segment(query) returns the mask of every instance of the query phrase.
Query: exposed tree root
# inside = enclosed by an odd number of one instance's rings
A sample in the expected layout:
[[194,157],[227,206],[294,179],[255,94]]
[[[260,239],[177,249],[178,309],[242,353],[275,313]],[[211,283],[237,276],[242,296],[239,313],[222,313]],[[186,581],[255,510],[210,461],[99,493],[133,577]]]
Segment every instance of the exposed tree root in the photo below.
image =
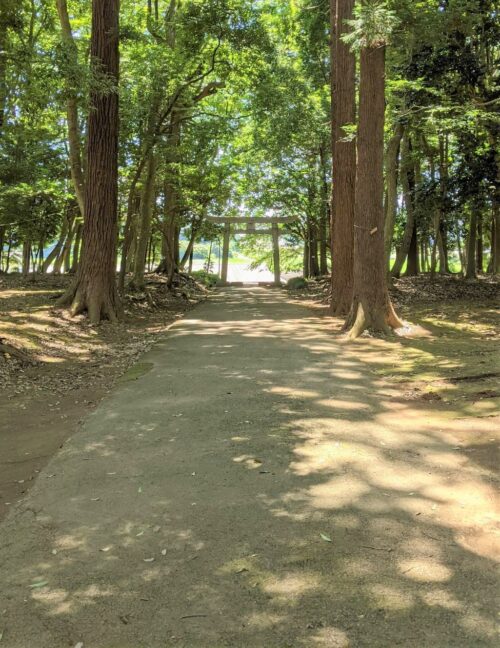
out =
[[360,302],[353,306],[343,329],[347,332],[346,339],[352,340],[358,338],[366,329],[376,335],[380,335],[387,336],[392,334],[394,330],[403,326],[403,321],[399,318],[395,312],[391,302],[389,301],[385,308],[369,309]]
[[71,316],[75,316],[82,313],[87,312],[90,323],[95,325],[100,323],[103,320],[108,320],[115,323],[119,318],[121,314],[121,308],[117,292],[114,286],[110,293],[104,289],[90,291],[88,285],[85,290],[83,283],[75,283],[58,302],[58,305],[62,307],[69,307]]

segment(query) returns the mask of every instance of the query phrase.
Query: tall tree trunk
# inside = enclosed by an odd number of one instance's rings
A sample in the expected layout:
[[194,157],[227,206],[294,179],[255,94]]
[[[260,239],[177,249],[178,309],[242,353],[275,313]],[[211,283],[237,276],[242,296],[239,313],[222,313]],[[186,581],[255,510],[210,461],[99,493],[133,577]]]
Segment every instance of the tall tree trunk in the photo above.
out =
[[7,17],[5,14],[7,10],[0,5],[0,136],[2,134],[5,118],[5,109],[7,97],[7,86],[6,82],[7,70],[7,30],[8,22]]
[[428,272],[430,268],[429,255],[429,244],[428,239],[423,241],[422,246],[422,268],[424,272]]
[[22,275],[25,279],[28,276],[30,268],[31,254],[31,240],[24,240],[22,248]]
[[413,172],[413,165],[410,156],[410,142],[406,133],[402,140],[401,151],[402,164],[401,175],[401,182],[407,217],[402,239],[401,244],[397,251],[396,258],[391,273],[395,277],[399,277],[403,266],[408,254],[414,232],[415,220],[413,205],[412,189],[411,185],[410,176]]
[[356,115],[355,94],[355,56],[348,45],[343,42],[342,36],[350,30],[345,21],[353,18],[354,0],[330,0],[331,32],[331,56],[332,74],[331,79],[332,131],[332,192],[331,215],[332,257],[332,313],[338,315],[348,314],[353,294],[353,279],[354,215],[356,164],[356,144],[354,140],[346,141],[347,135],[342,128],[346,125],[354,123]]
[[149,153],[149,158],[146,169],[146,177],[144,183],[140,208],[140,215],[139,232],[134,264],[134,273],[132,281],[132,286],[137,290],[142,290],[144,287],[144,278],[146,259],[147,247],[150,237],[153,208],[155,189],[155,183],[156,161],[153,150]]
[[360,59],[359,113],[357,140],[357,161],[354,232],[354,280],[352,306],[346,324],[349,329],[349,338],[357,338],[366,328],[385,333],[402,325],[391,304],[386,282],[386,270],[384,248],[384,180],[383,176],[385,96],[385,47],[378,45],[361,48]]
[[[182,271],[184,268],[187,261],[191,260],[194,243],[197,233],[197,229],[192,225],[190,238],[188,244],[188,245],[181,260],[180,259],[179,268]],[[191,270],[188,271],[191,272]]]
[[61,231],[58,239],[54,247],[45,259],[42,268],[42,272],[44,273],[48,272],[49,268],[53,263],[59,256],[68,235],[68,232],[70,228],[72,223],[72,219],[70,215],[66,214],[62,224]]
[[480,213],[478,214],[477,233],[477,240],[476,259],[477,273],[482,274],[483,272],[483,221],[482,214]]
[[448,273],[448,261],[447,248],[444,243],[443,232],[447,233],[446,232],[443,221],[441,221],[439,225],[437,245],[438,246],[439,264],[439,273],[443,275]]
[[310,264],[309,241],[309,236],[307,227],[304,236],[304,241],[303,264],[303,274],[304,278],[310,278]]
[[466,263],[464,253],[462,246],[460,234],[458,225],[457,223],[456,229],[456,233],[457,249],[461,268],[460,270],[460,274],[464,275]]
[[71,274],[75,274],[78,268],[80,251],[83,225],[80,221],[76,227],[75,240],[73,248],[72,257],[72,261],[71,266],[69,271]]
[[11,253],[13,244],[12,237],[9,237],[9,238],[6,257],[5,264],[5,271],[6,275],[9,271],[11,258]]
[[44,246],[45,244],[43,238],[39,243],[38,247],[37,262],[37,272],[41,272],[42,270],[44,258]]
[[[440,228],[440,245],[442,248],[442,254],[440,251],[440,274],[450,274],[451,270],[449,265],[448,242],[448,233],[444,221],[441,221]],[[442,260],[442,266],[441,263],[441,258]]]
[[5,2],[5,0],[1,0],[0,5],[0,137],[5,124],[6,114],[6,107],[8,94],[7,79],[7,73],[9,49],[9,30],[16,26],[16,21],[14,8],[15,6],[14,2]]
[[414,276],[418,275],[420,270],[419,265],[418,249],[417,226],[415,221],[410,242],[407,259],[407,265],[405,273],[405,276]]
[[448,254],[447,233],[446,224],[442,217],[448,190],[448,154],[449,142],[448,133],[445,136],[439,135],[439,168],[440,184],[439,227],[438,248],[440,264],[439,265],[439,273],[442,275],[450,273]]
[[500,200],[495,206],[493,217],[492,232],[492,273],[496,275],[500,275]]
[[56,0],[56,4],[61,27],[62,39],[68,61],[65,79],[66,108],[68,132],[68,139],[71,174],[77,201],[81,216],[84,217],[84,206],[85,184],[81,152],[81,137],[78,114],[77,91],[74,75],[78,60],[78,54],[76,45],[74,41],[68,12],[66,0]]
[[495,153],[496,175],[496,181],[493,189],[492,202],[492,242],[491,246],[492,262],[492,272],[496,275],[500,275],[500,150],[499,143],[500,128],[496,124],[494,132],[491,138],[491,142]]
[[324,147],[320,146],[319,156],[321,180],[321,213],[319,227],[319,260],[320,272],[324,277],[328,272],[328,261],[329,233],[330,209],[329,188],[327,178],[327,165]]
[[469,223],[469,229],[467,241],[467,250],[466,271],[465,275],[466,279],[472,279],[476,278],[476,256],[477,234],[477,216],[476,205],[472,203],[471,207]]
[[71,253],[76,232],[77,227],[75,223],[70,232],[68,238],[64,247],[63,256],[63,267],[66,274],[70,272],[71,264]]
[[66,260],[70,252],[73,238],[74,230],[74,217],[71,217],[71,220],[69,222],[67,235],[58,255],[54,262],[53,271],[54,274],[60,274],[63,267],[64,266],[65,270],[67,266],[67,262]]
[[[433,235],[431,243],[430,279],[434,279],[437,266],[437,254],[439,248],[440,260],[442,257],[441,253],[442,243],[440,235],[441,213],[441,205],[435,204],[433,212]],[[436,178],[434,158],[432,151],[429,148],[424,137],[424,145],[428,152],[431,181],[434,186],[436,182]]]
[[167,286],[171,286],[175,272],[178,268],[178,253],[176,249],[178,206],[179,202],[178,189],[178,171],[176,165],[181,138],[181,112],[174,110],[171,116],[171,127],[168,142],[167,160],[168,170],[164,185],[164,215],[162,231],[162,258],[156,271],[167,274]]
[[[91,92],[88,126],[87,179],[85,191],[85,217],[83,231],[82,257],[74,284],[62,299],[62,303],[71,305],[72,315],[87,310],[91,323],[98,323],[102,318],[116,319],[120,306],[115,282],[117,231],[117,177],[118,127],[119,123],[117,91],[100,92],[94,88]],[[119,57],[118,45],[119,39],[119,0],[93,0],[92,9],[91,60],[101,74],[106,74],[114,85],[118,85]]]
[[4,226],[0,226],[0,274],[2,271],[3,249],[4,248],[6,227]]
[[309,261],[308,265],[309,269],[309,276],[315,277],[319,276],[318,251],[317,226],[313,218],[309,216],[307,228],[308,232],[308,241]]
[[390,258],[394,229],[397,211],[397,203],[398,167],[400,146],[404,131],[403,124],[399,123],[395,125],[394,133],[388,143],[385,155],[386,196],[385,205],[384,244],[384,250],[387,270],[389,270]]
[[181,229],[179,224],[176,222],[174,233],[174,262],[176,270],[178,270],[180,262],[180,233]]

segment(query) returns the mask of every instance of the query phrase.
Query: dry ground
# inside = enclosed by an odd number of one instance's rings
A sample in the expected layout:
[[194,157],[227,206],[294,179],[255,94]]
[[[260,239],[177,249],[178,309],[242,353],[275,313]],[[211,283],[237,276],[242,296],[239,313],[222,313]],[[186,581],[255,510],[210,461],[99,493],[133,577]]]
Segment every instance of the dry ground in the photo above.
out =
[[70,318],[67,313],[54,307],[57,298],[68,284],[70,278],[49,276],[28,280],[16,275],[0,275],[0,340],[28,355],[29,363],[0,355],[0,521],[10,506],[23,497],[43,466],[108,392],[119,378],[175,320],[206,296],[204,287],[178,286],[172,295],[167,293],[160,277],[150,276],[146,293],[126,295],[124,320],[116,326],[105,324],[97,328],[88,326],[83,317]]
[[[416,282],[399,284],[418,296],[400,300],[399,309],[413,324],[401,339],[383,340],[366,337],[346,346],[338,334],[342,322],[325,317],[324,307],[259,287],[222,290],[179,322],[134,367],[41,473],[33,489],[0,527],[0,631],[6,648],[61,648],[83,642],[84,648],[222,648],[286,648],[326,646],[330,648],[471,648],[496,646],[495,611],[498,585],[494,570],[498,554],[498,350],[495,287],[476,286],[479,302],[470,286],[447,302],[429,299],[430,288]],[[16,394],[9,403],[21,402],[37,421],[28,394]],[[17,440],[20,409],[10,409],[12,433]],[[74,323],[87,335],[107,335]]]

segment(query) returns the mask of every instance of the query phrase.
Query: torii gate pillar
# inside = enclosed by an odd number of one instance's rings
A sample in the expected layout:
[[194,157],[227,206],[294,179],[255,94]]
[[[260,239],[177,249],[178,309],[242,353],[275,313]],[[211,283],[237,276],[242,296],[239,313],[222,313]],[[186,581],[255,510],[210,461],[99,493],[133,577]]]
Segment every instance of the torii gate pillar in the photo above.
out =
[[226,222],[224,227],[223,246],[222,254],[221,275],[221,285],[227,285],[228,267],[229,256],[230,234],[230,224]]
[[279,229],[277,223],[272,223],[272,232],[273,254],[274,282],[275,286],[281,286],[280,269],[279,241]]

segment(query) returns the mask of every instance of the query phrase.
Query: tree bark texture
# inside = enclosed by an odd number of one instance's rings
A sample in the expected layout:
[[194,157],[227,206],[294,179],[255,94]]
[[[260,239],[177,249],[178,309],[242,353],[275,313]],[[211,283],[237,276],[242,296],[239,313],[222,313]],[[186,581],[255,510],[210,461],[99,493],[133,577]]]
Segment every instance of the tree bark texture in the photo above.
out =
[[408,136],[405,134],[402,141],[401,150],[401,156],[402,160],[401,165],[401,182],[407,217],[401,243],[397,251],[395,261],[390,273],[395,277],[399,277],[401,273],[402,268],[407,257],[413,235],[415,222],[411,188],[409,174],[412,173],[412,163],[410,157],[410,144]]
[[386,196],[385,207],[384,242],[384,251],[387,269],[389,269],[391,250],[397,211],[397,197],[399,155],[401,140],[404,132],[404,128],[402,124],[398,123],[394,128],[394,132],[388,143],[385,155]]
[[357,163],[354,229],[354,280],[352,305],[346,324],[349,329],[348,338],[356,338],[366,329],[385,333],[402,325],[393,308],[389,296],[386,281],[386,270],[384,250],[384,180],[383,176],[385,95],[385,48],[381,46],[361,48],[360,60],[359,117],[357,139]]
[[356,170],[356,144],[354,140],[346,141],[345,125],[354,123],[356,115],[355,94],[355,73],[356,67],[355,56],[348,45],[343,42],[341,38],[349,29],[345,22],[353,17],[354,0],[331,0],[331,55],[332,67],[331,90],[332,116],[332,191],[331,214],[332,252],[332,314],[344,315],[348,312],[352,300],[353,280],[354,202]]
[[153,207],[155,191],[155,183],[156,161],[154,152],[151,150],[146,168],[146,175],[141,198],[139,232],[135,254],[134,267],[134,275],[132,281],[133,287],[138,290],[144,289],[144,277],[148,242],[150,238]]
[[[72,315],[86,310],[91,322],[96,323],[105,318],[115,321],[120,309],[115,280],[116,268],[117,221],[117,161],[119,116],[117,91],[103,93],[94,88],[91,92],[88,131],[87,165],[88,175],[85,190],[85,217],[84,221],[81,260],[74,285],[62,299],[62,303],[71,304]],[[117,86],[119,67],[119,0],[93,0],[92,12],[91,59],[101,75],[105,74]]]
[[81,136],[79,124],[77,95],[77,91],[74,76],[78,60],[77,48],[73,38],[66,0],[56,0],[56,4],[60,22],[63,42],[68,60],[68,68],[66,72],[65,86],[68,135],[68,140],[71,174],[77,201],[81,216],[84,217],[85,183],[81,152]]
[[75,239],[73,247],[72,260],[70,271],[73,274],[75,274],[77,270],[79,262],[80,251],[81,245],[82,231],[83,227],[82,223],[78,223],[76,228]]
[[3,251],[4,246],[5,242],[5,237],[6,227],[4,226],[0,226],[0,272],[2,271]]
[[466,275],[466,279],[476,279],[476,257],[477,235],[477,210],[476,205],[472,204],[469,221],[469,230],[467,240]]

